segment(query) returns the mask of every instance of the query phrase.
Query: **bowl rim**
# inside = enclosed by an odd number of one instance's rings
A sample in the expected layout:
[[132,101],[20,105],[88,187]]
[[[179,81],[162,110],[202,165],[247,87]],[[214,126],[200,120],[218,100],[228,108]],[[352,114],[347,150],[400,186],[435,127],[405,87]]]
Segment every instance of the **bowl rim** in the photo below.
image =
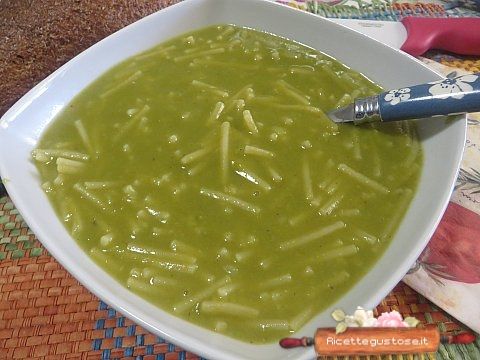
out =
[[[114,294],[95,284],[94,278],[85,275],[82,269],[62,254],[60,249],[53,243],[48,240],[49,235],[44,226],[37,221],[35,215],[29,210],[27,202],[20,189],[5,178],[5,186],[8,192],[29,225],[45,247],[81,284],[101,299],[107,299],[107,303],[142,326],[172,342],[179,344],[184,348],[208,357],[223,359],[239,359],[243,358],[241,354],[225,353],[195,339],[185,339],[181,329],[181,325],[174,329],[170,327],[165,331],[151,324],[139,315],[139,310],[132,311],[131,302],[120,301],[114,299]],[[12,121],[36,100],[47,88],[51,82],[76,65],[78,61],[98,48],[138,26],[157,17],[160,12],[164,16],[180,8],[188,8],[193,4],[207,4],[215,2],[215,0],[186,0],[145,17],[98,42],[59,68],[33,88],[10,108],[0,119],[0,138],[8,127],[8,123]],[[417,259],[435,230],[448,203],[458,171],[458,165],[448,192],[446,190],[438,203],[442,204],[433,215],[431,222],[435,226],[430,226],[424,237],[423,241],[419,241],[416,251],[412,251],[397,270],[390,273],[392,281],[378,288],[376,294],[371,296],[365,304],[373,306],[381,300],[403,277],[412,263]],[[344,27],[324,18],[266,0],[242,0],[246,4],[269,4],[267,6],[287,8],[292,14],[296,13],[315,18],[316,20],[330,23],[337,27]],[[0,154],[0,173],[9,175],[9,169],[5,167],[4,155]],[[304,351],[293,355],[306,360],[314,354],[310,351]],[[466,115],[458,117],[464,121],[463,144],[466,136]],[[354,30],[347,31],[357,33],[364,39],[374,40]],[[424,64],[408,55],[402,54],[402,56],[408,56],[423,67],[427,68]],[[398,49],[382,44],[383,46],[399,53]],[[456,159],[459,166],[462,151]],[[379,264],[380,260],[368,271],[370,272]],[[174,317],[176,322],[183,322],[178,318]],[[350,290],[341,297],[346,297]],[[100,268],[92,262],[93,267]],[[433,76],[434,71],[428,69]],[[70,241],[76,242],[70,237]],[[132,297],[131,293],[127,292]]]

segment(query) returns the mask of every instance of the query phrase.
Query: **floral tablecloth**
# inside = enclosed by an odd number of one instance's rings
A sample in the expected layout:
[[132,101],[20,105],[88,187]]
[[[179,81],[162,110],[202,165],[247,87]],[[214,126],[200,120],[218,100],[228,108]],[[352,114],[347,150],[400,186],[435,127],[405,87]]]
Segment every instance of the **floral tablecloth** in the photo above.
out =
[[[476,331],[480,333],[480,114],[476,113],[468,115],[467,139],[460,171],[450,203],[442,220],[429,244],[407,276],[403,281],[446,311]],[[430,60],[424,59],[427,64],[446,75],[453,71],[460,75],[466,71],[443,66]]]

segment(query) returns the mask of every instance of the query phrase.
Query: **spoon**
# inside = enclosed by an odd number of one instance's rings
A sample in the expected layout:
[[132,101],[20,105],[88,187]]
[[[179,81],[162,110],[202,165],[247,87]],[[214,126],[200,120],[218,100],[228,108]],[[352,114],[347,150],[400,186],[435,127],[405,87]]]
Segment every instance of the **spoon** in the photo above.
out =
[[480,111],[480,73],[464,75],[454,78],[449,78],[439,81],[392,90],[373,96],[365,98],[355,99],[353,103],[327,113],[331,120],[337,123],[347,123],[352,122],[356,124],[371,122],[387,122],[431,117],[434,116],[449,115]]

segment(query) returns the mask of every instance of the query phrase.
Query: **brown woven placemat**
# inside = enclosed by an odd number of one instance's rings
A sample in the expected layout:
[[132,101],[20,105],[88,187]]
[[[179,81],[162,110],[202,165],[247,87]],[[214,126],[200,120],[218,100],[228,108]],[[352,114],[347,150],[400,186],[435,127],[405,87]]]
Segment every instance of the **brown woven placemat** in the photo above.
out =
[[196,355],[188,353],[141,328],[121,315],[94,296],[76,280],[53,258],[47,252],[29,229],[8,197],[2,197],[0,201],[0,359],[94,359],[129,358],[177,360],[186,359],[199,359]]
[[0,116],[23,95],[37,83],[73,57],[108,35],[141,18],[180,0],[21,0],[0,0],[0,80]]

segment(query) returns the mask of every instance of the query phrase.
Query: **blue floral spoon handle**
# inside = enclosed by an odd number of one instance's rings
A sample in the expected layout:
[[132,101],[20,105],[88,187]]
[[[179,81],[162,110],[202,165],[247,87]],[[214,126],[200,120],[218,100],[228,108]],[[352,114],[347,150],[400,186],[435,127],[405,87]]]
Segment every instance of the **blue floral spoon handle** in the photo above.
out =
[[386,122],[428,117],[480,111],[480,74],[471,74],[453,78],[448,78],[440,81],[393,90],[370,97],[356,100],[351,104],[343,108],[332,111],[328,115],[334,122],[352,122],[356,124],[377,121]]

